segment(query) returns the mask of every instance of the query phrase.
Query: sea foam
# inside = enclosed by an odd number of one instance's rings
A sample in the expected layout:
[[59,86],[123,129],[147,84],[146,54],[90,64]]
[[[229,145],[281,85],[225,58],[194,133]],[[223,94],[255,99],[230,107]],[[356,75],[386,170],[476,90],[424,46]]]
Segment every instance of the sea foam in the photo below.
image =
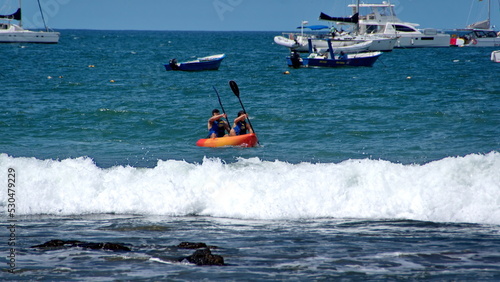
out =
[[174,160],[160,160],[154,168],[139,168],[127,166],[100,168],[89,158],[82,158],[59,160],[41,160],[33,158],[17,158],[0,153],[0,178],[5,187],[0,195],[3,215],[7,212],[7,177],[9,168],[15,169],[15,195],[16,215],[44,214],[69,215],[104,213],[159,215],[173,216],[198,215],[251,219],[352,218],[383,219],[405,219],[444,222],[459,222],[500,224],[500,153],[492,152],[484,155],[473,154],[462,157],[451,157],[421,165],[406,165],[371,159],[347,160],[340,163],[304,163],[292,164],[281,161],[264,161],[256,158],[240,159],[234,163],[225,163],[218,159],[204,159],[202,163],[192,163]]

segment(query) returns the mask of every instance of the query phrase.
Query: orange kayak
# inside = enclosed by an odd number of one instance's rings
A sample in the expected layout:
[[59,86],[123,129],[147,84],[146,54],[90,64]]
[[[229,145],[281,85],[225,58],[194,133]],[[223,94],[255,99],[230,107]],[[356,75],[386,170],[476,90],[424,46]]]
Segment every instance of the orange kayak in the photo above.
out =
[[228,136],[216,138],[200,139],[196,142],[196,145],[202,147],[212,147],[231,146],[252,147],[257,144],[257,136],[253,133],[249,133],[251,134],[247,134],[235,136]]

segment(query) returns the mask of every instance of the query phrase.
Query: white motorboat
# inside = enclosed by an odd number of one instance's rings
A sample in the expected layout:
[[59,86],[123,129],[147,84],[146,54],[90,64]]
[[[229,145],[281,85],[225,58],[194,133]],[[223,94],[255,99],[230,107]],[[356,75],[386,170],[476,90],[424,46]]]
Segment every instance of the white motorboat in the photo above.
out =
[[493,51],[491,54],[491,59],[493,62],[500,63],[500,50],[495,50],[497,51]]
[[[278,44],[289,48],[293,51],[304,52],[309,52],[309,41],[311,41],[314,47],[318,49],[328,49],[328,45],[327,40],[330,40],[333,48],[341,51],[350,53],[364,51],[381,51],[388,52],[392,50],[396,42],[396,38],[383,37],[375,35],[367,35],[349,34],[345,32],[340,32],[335,29],[331,31],[320,31],[324,29],[330,29],[330,27],[322,25],[304,26],[308,21],[303,21],[300,27],[301,31],[300,33],[285,33],[281,36],[275,36],[274,41]],[[343,20],[351,22],[357,21],[351,17]],[[307,28],[308,28],[315,32],[303,32]],[[349,50],[349,46],[353,46],[353,50]]]
[[[293,51],[304,52],[309,52],[309,40],[312,44],[312,49],[321,52],[326,52],[328,49],[328,44],[326,38],[317,39],[319,38],[308,38],[305,36],[298,35],[295,40],[282,36],[275,36],[274,39],[275,43],[289,48]],[[355,53],[365,51],[370,51],[374,41],[368,40],[364,41],[350,40],[331,40],[331,45],[335,53],[338,53],[342,52],[347,53]]]
[[[450,47],[450,35],[439,31],[435,29],[427,28],[423,30],[418,29],[419,24],[405,22],[397,18],[396,14],[394,10],[394,5],[386,1],[381,4],[369,4],[356,2],[358,3],[348,5],[352,10],[354,15],[358,14],[357,33],[364,36],[373,35],[387,37],[398,38],[394,48],[410,48],[433,47]],[[332,18],[322,13],[320,19],[338,22],[338,18]]]
[[[33,31],[22,28],[22,22],[21,7],[19,7],[15,13],[11,14],[4,15],[0,15],[0,20],[4,22],[0,22],[0,43],[58,43],[60,35],[59,32],[50,31],[45,25],[45,31]],[[18,21],[17,25],[11,21]],[[43,13],[42,16],[43,19]]]

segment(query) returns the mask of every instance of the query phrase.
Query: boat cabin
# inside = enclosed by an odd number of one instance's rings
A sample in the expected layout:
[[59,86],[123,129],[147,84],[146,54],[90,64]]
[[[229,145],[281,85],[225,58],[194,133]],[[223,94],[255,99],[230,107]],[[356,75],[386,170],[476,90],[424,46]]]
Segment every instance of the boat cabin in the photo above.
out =
[[[376,33],[385,34],[412,33],[418,34],[419,32],[416,27],[420,24],[402,22],[396,15],[394,10],[395,4],[390,4],[384,1],[382,4],[351,4],[347,6],[352,8],[352,14],[359,13],[359,33],[364,34],[378,34]],[[432,35],[433,31],[429,31],[428,35]]]

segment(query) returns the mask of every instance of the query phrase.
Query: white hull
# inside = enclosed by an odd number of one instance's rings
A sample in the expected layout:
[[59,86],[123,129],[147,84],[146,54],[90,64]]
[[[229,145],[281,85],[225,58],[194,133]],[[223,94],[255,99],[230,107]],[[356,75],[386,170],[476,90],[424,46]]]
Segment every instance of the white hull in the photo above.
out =
[[431,36],[433,37],[425,36],[416,36],[403,36],[399,37],[396,43],[395,48],[419,48],[442,47],[450,47],[450,35],[440,36]]
[[500,50],[496,50],[498,51],[493,51],[491,54],[491,59],[493,62],[500,63]]
[[59,39],[59,32],[31,32],[29,31],[27,32],[0,33],[0,43],[40,43],[53,44],[58,43]]
[[39,43],[54,44],[59,42],[60,32],[44,31],[34,31],[26,30],[21,27],[17,25],[11,24],[2,24],[0,31],[0,43]]

